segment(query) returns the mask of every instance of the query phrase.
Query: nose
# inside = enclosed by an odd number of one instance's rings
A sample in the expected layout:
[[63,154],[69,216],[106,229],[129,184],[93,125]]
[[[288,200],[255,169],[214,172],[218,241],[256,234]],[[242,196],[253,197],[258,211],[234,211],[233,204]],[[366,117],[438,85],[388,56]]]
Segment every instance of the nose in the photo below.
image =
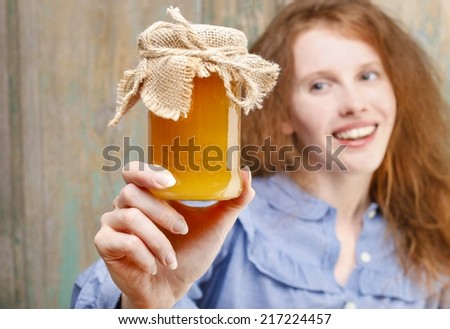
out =
[[340,113],[342,116],[357,115],[366,110],[366,106],[364,100],[363,94],[359,91],[357,87],[353,85],[342,86],[342,91],[340,97],[341,97],[340,104]]

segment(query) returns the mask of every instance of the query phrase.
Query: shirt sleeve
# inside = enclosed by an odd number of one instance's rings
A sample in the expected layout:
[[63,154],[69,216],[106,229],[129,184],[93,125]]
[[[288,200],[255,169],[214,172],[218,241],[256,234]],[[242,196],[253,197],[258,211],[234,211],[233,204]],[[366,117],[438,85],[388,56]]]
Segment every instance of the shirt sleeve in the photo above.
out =
[[71,308],[108,309],[112,309],[116,307],[121,295],[120,291],[111,278],[104,262],[100,259],[93,264],[79,275],[73,287],[71,302]]

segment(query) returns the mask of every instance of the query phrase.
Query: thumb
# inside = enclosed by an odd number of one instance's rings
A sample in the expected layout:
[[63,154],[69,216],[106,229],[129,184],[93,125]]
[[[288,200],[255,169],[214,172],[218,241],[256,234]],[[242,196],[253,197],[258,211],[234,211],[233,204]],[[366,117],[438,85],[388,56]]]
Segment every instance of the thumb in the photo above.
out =
[[220,201],[214,206],[220,209],[220,212],[225,213],[229,216],[235,219],[238,215],[253,199],[255,195],[255,192],[251,185],[252,176],[249,168],[247,166],[240,170],[240,174],[243,182],[243,188],[239,196],[233,199],[228,200]]

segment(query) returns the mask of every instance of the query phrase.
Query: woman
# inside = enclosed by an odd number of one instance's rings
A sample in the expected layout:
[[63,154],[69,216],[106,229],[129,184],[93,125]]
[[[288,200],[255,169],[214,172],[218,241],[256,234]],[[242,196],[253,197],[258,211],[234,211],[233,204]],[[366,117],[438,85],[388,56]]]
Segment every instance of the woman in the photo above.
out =
[[254,47],[254,52],[279,64],[282,70],[279,82],[262,111],[251,114],[243,121],[243,142],[247,145],[262,145],[268,138],[278,152],[266,153],[262,146],[256,154],[244,156],[256,176],[251,186],[249,173],[243,170],[244,190],[239,198],[199,209],[176,203],[167,204],[148,193],[146,188],[163,188],[174,183],[169,172],[139,172],[137,162],[123,174],[126,185],[114,202],[114,210],[102,216],[102,227],[94,240],[102,259],[81,275],[74,288],[73,307],[318,308],[426,308],[450,307],[447,287],[450,274],[450,206],[447,201],[450,195],[449,162],[449,131],[445,115],[447,106],[439,90],[438,80],[422,50],[396,23],[367,0],[295,1],[280,12]]

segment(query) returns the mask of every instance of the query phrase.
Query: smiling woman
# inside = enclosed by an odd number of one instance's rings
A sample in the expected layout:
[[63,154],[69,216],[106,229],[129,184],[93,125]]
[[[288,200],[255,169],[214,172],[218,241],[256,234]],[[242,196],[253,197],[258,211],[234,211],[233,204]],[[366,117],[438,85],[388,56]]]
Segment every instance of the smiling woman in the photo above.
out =
[[[338,281],[345,282],[347,276],[338,273],[342,259],[348,269],[342,271],[349,276],[357,261],[353,256],[361,247],[359,238],[364,225],[358,221],[358,212],[347,212],[348,209],[357,209],[368,202],[376,202],[386,222],[388,234],[392,235],[398,260],[409,277],[425,286],[433,286],[432,282],[450,274],[447,267],[450,257],[450,234],[447,228],[450,224],[450,208],[447,201],[450,194],[450,179],[448,167],[450,160],[450,128],[448,124],[449,109],[442,93],[440,80],[426,53],[403,29],[367,1],[330,0],[318,2],[305,0],[294,3],[277,16],[253,49],[264,57],[276,61],[284,70],[275,91],[265,104],[266,110],[259,116],[252,114],[242,122],[252,128],[243,132],[244,144],[254,144],[270,135],[277,146],[292,144],[302,147],[306,144],[316,144],[326,151],[340,144],[347,147],[339,156],[349,170],[317,173],[301,171],[291,175],[296,182],[306,190],[337,207],[336,230],[341,250],[335,270]],[[261,166],[256,173],[263,176],[273,175]],[[333,135],[333,145],[325,145],[325,136]],[[286,162],[277,161],[279,170],[283,170]],[[267,122],[273,122],[274,126],[267,127]],[[260,156],[262,162],[268,159]]]
[[[166,19],[168,5],[178,6],[189,21],[237,28],[245,32],[251,46],[271,20],[290,0],[135,0],[131,1],[27,0],[0,0],[0,89],[0,180],[2,184],[0,191],[0,308],[69,308],[73,283],[78,273],[99,257],[93,242],[101,215],[111,208],[111,202],[125,186],[118,171],[128,159],[136,159],[136,153],[125,145],[146,148],[147,132],[146,126],[147,112],[141,103],[117,129],[106,129],[106,124],[114,114],[117,82],[125,68],[137,65],[135,46],[137,35],[155,21]],[[243,246],[250,259],[226,270],[224,265],[234,256],[226,252],[243,234],[230,235],[209,277],[202,278],[207,284],[195,284],[182,305],[213,307],[216,299],[231,306],[248,306],[249,302],[242,292],[253,293],[255,302],[265,301],[264,292],[275,308],[283,303],[293,307],[303,306],[294,300],[294,294],[301,293],[300,300],[310,301],[308,306],[324,306],[325,296],[334,296],[333,305],[364,307],[358,298],[378,301],[374,306],[395,304],[396,300],[409,302],[408,306],[419,305],[420,290],[406,280],[400,267],[389,267],[397,260],[382,253],[393,246],[385,244],[366,245],[367,240],[359,241],[355,258],[358,264],[360,295],[343,297],[340,287],[334,283],[330,263],[335,264],[337,244],[335,231],[324,226],[323,214],[327,213],[332,223],[334,208],[298,192],[299,185],[273,176],[268,186],[258,183],[262,178],[254,178],[252,185],[258,189],[258,197],[246,213],[258,218],[258,225],[245,221],[249,238]],[[398,113],[393,135],[399,142],[376,172],[370,200],[380,200],[382,208],[395,211],[392,216],[404,219],[393,226],[406,228],[401,239],[407,240],[408,253],[428,259],[431,267],[445,248],[436,253],[428,248],[428,238],[416,239],[415,232],[421,230],[433,238],[434,221],[413,220],[405,223],[405,218],[429,218],[415,215],[428,208],[445,214],[429,201],[435,199],[438,206],[444,184],[433,176],[424,179],[416,167],[430,173],[437,164],[448,170],[439,153],[430,154],[422,145],[434,142],[442,127],[430,123],[427,99],[437,99],[427,90],[415,68],[409,70],[420,87],[397,99],[421,102],[422,113],[403,115],[400,111],[407,104],[397,105]],[[439,65],[445,84],[440,85],[450,101],[450,16],[450,0],[373,0],[403,23]],[[279,124],[270,116],[274,108],[286,108],[284,89],[292,85],[282,80],[272,98],[258,114],[267,114],[265,125],[252,127],[256,112],[244,117],[244,136],[252,160],[273,171],[279,155],[272,151],[275,141],[284,146],[285,164],[293,167],[289,157],[298,142],[274,127]],[[100,295],[90,307],[111,307],[121,293],[103,266],[98,267],[105,281],[96,291]],[[379,219],[380,207],[367,209],[361,237],[384,235],[384,227]],[[269,58],[290,34],[281,29],[271,33],[263,52]],[[107,172],[101,169],[103,164],[111,164],[100,155],[107,146],[120,148],[118,169]],[[432,195],[412,206],[401,198],[421,198],[422,185],[416,183],[416,179],[425,180]],[[300,155],[311,158],[310,172],[319,169],[312,161],[319,148],[305,147]],[[232,273],[260,274],[255,281],[225,277]],[[362,133],[339,125],[333,129],[345,128],[345,138]],[[332,165],[340,165],[341,152],[331,153]],[[393,86],[399,86],[404,78],[393,70]],[[265,156],[256,159],[255,146],[264,146]],[[443,140],[431,147],[441,153],[447,140]],[[283,79],[294,69],[285,61]],[[398,63],[402,67],[410,57],[406,51]],[[269,288],[289,287],[277,296]],[[249,130],[261,136],[255,141],[248,139]],[[388,304],[375,298],[381,289]],[[392,285],[390,281],[397,272],[400,279]],[[411,157],[419,165],[408,167]],[[340,151],[336,139],[329,143]],[[336,189],[336,194],[347,194],[351,192]],[[382,275],[371,269],[383,268]],[[435,239],[435,245],[443,245],[440,239]],[[278,255],[286,256],[280,265]],[[417,122],[424,122],[415,132]],[[357,282],[350,274],[349,282]],[[229,278],[229,284],[219,284]],[[263,136],[270,136],[266,144]],[[280,56],[290,55],[281,51]]]
[[[282,9],[255,44],[251,51],[281,66],[279,82],[264,103],[264,109],[243,117],[242,138],[244,146],[259,146],[269,140],[271,145],[269,157],[258,147],[255,154],[265,166],[256,167],[256,162],[248,163],[256,176],[252,181],[248,171],[242,170],[243,192],[238,198],[192,208],[178,202],[163,202],[147,190],[170,188],[156,184],[161,173],[146,167],[144,171],[138,171],[139,163],[134,163],[122,174],[126,184],[113,203],[114,209],[101,217],[102,225],[94,240],[101,258],[81,274],[74,286],[73,307],[176,308],[432,308],[449,307],[450,257],[450,172],[446,169],[450,159],[450,128],[446,119],[447,108],[428,58],[415,41],[391,18],[368,0],[298,0]],[[294,171],[286,170],[285,146],[294,148],[293,157],[312,147],[316,152],[310,152],[307,164]],[[345,168],[327,165],[327,155],[338,151]],[[314,164],[321,165],[318,170],[307,170]]]

